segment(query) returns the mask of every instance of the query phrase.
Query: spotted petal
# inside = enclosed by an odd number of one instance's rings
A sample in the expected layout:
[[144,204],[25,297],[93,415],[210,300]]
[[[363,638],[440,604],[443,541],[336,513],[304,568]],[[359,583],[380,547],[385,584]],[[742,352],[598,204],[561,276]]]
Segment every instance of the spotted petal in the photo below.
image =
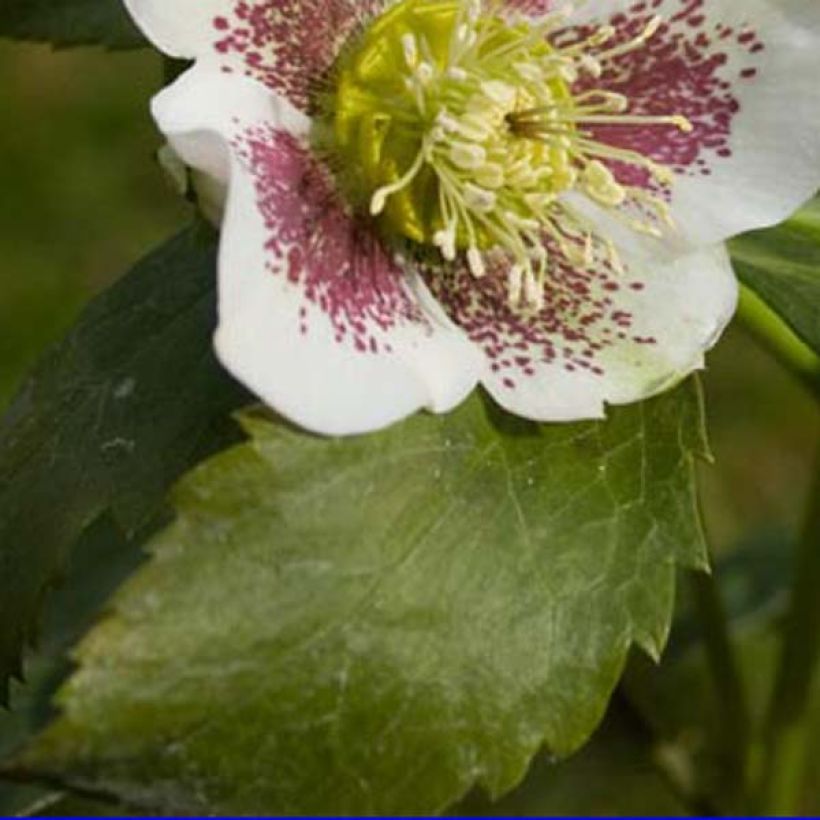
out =
[[513,413],[540,421],[559,421],[603,417],[606,404],[624,404],[646,398],[670,388],[694,370],[704,367],[704,352],[714,344],[736,310],[737,285],[724,247],[714,246],[660,265],[626,260],[624,272],[616,273],[604,264],[583,270],[560,258],[554,248],[551,276],[547,286],[545,307],[533,316],[509,308],[507,297],[508,263],[500,264],[477,283],[465,269],[448,278],[431,276],[431,287],[454,320],[483,351],[487,359],[483,383],[498,402]]
[[[624,94],[631,102],[631,113],[659,115],[674,113],[686,116],[695,128],[689,133],[668,126],[597,128],[596,137],[605,142],[641,152],[675,169],[680,175],[671,194],[671,208],[679,238],[691,245],[712,244],[742,231],[779,222],[813,194],[820,183],[820,86],[817,80],[817,56],[820,51],[820,5],[814,0],[663,0],[637,3],[627,0],[591,0],[579,5],[574,27],[559,35],[564,41],[584,35],[592,25],[614,24],[622,41],[638,34],[656,13],[666,21],[646,45],[613,60],[594,86]],[[649,182],[634,173],[630,181]]]
[[125,0],[126,5],[140,28],[163,51],[172,56],[212,63],[224,70],[255,77],[302,109],[306,109],[311,88],[323,76],[349,34],[382,8],[384,0]]
[[304,142],[310,120],[257,82],[197,66],[156,98],[153,110],[160,126],[185,162],[215,178],[228,180],[229,191],[222,231],[219,267],[219,325],[216,348],[225,366],[274,408],[307,429],[330,434],[345,434],[380,428],[422,407],[444,412],[460,402],[473,388],[483,363],[477,351],[449,321],[419,281],[404,276],[368,227],[357,222],[339,202],[326,171],[311,155]]

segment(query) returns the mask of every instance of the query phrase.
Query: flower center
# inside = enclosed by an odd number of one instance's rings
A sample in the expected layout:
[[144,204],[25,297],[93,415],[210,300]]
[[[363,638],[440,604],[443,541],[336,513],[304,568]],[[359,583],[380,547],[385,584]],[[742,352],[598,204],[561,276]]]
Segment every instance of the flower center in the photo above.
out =
[[[331,92],[323,100],[319,142],[333,162],[342,186],[355,205],[377,217],[386,235],[434,248],[449,262],[463,254],[474,277],[484,276],[491,255],[502,252],[509,260],[509,302],[518,309],[542,308],[551,247],[575,264],[588,266],[602,253],[616,271],[621,265],[613,242],[601,235],[567,195],[576,190],[637,231],[657,236],[671,220],[661,190],[672,182],[672,172],[642,154],[602,143],[594,137],[596,125],[663,125],[692,130],[683,116],[630,116],[627,98],[594,86],[609,61],[641,47],[656,31],[661,19],[656,18],[633,40],[612,43],[617,33],[607,25],[559,47],[549,37],[565,24],[567,11],[552,13],[535,20],[501,15],[499,2],[476,0],[404,0],[391,7],[345,48],[335,68]],[[619,164],[639,167],[648,181],[647,186],[620,183],[612,168]]]

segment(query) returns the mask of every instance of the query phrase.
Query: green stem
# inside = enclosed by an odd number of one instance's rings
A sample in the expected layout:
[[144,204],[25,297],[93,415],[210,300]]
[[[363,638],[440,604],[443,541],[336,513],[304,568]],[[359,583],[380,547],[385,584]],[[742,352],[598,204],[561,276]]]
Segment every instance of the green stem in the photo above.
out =
[[742,286],[737,318],[740,324],[789,371],[793,374],[816,396],[820,397],[820,359],[782,320],[765,302],[747,287]]
[[647,717],[629,694],[628,687],[621,686],[613,700],[611,708],[612,712],[622,717],[629,727],[630,732],[640,739],[650,753],[652,767],[671,795],[689,815],[697,817],[717,817],[721,815],[717,806],[713,804],[709,796],[693,790],[692,779],[688,771],[682,773],[680,766],[672,766],[657,753],[659,737],[657,727]]
[[726,610],[720,590],[714,575],[696,571],[690,577],[696,608],[703,632],[707,660],[720,718],[718,741],[725,775],[725,793],[730,803],[740,800],[745,790],[751,723],[747,697],[735,651],[730,635]]
[[808,513],[796,560],[794,584],[790,606],[782,627],[782,651],[763,736],[763,760],[756,798],[759,810],[769,815],[787,816],[799,813],[801,795],[805,780],[810,738],[806,719],[820,662],[820,606],[817,599],[820,586],[820,459],[818,459],[808,505]]

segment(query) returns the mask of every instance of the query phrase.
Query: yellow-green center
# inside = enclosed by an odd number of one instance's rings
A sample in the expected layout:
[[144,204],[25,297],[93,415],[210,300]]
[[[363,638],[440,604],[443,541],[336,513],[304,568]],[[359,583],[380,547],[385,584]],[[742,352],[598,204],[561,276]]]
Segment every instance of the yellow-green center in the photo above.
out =
[[[561,49],[549,45],[548,36],[562,21],[561,14],[511,21],[494,4],[473,0],[402,0],[375,21],[342,52],[333,75],[333,88],[323,105],[325,138],[343,187],[354,204],[378,218],[385,234],[436,248],[448,262],[463,252],[475,277],[484,275],[486,254],[497,247],[511,257],[510,303],[539,307],[548,264],[545,238],[582,263],[601,244],[617,266],[613,245],[595,235],[583,218],[562,202],[562,194],[577,188],[604,207],[618,209],[631,199],[657,212],[659,222],[667,218],[661,200],[617,182],[605,161],[616,160],[639,164],[664,183],[669,173],[645,157],[596,143],[584,129],[587,124],[648,122],[689,127],[680,117],[629,117],[626,98],[597,88],[574,95],[571,90],[582,73],[600,77],[604,60],[642,45],[658,25],[656,21],[637,39],[602,50],[615,33],[605,26],[580,43]],[[650,222],[637,222],[631,227],[651,233],[659,229]]]

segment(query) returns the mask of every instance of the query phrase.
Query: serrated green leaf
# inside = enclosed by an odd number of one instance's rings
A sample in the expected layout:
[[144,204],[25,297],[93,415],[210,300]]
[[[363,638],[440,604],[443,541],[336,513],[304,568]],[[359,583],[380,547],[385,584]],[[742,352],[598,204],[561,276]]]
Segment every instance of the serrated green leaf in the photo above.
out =
[[704,449],[699,393],[692,384],[646,404],[613,410],[608,423],[538,426],[503,417],[474,397],[450,415],[415,417],[382,433],[339,441],[313,437],[255,415],[244,420],[252,441],[212,460],[183,482],[175,496],[179,520],[154,546],[154,558],[116,597],[113,617],[94,630],[78,651],[81,667],[59,699],[64,714],[20,760],[20,765],[67,778],[67,782],[175,813],[424,813],[441,811],[477,783],[496,797],[517,785],[541,745],[560,757],[579,747],[599,722],[633,641],[658,654],[665,641],[673,604],[675,563],[702,566],[706,560],[693,489],[693,458]]
[[483,816],[502,817],[657,817],[686,816],[689,812],[669,786],[655,761],[656,753],[643,728],[615,699],[604,723],[584,749],[567,760],[556,763],[544,754],[535,761],[523,783],[514,791],[497,802],[490,801],[482,794],[472,794],[447,813],[452,816],[469,817]]
[[820,356],[820,198],[817,198],[794,217],[776,228],[751,233],[730,241],[730,249],[734,265],[740,279],[775,311],[804,342]]
[[0,37],[51,43],[58,46],[68,46],[98,44],[114,48],[128,48],[145,47],[147,43],[128,15],[122,0],[4,0],[0,20]]
[[220,369],[211,352],[211,335],[215,322],[215,244],[186,231],[139,263],[129,275],[91,304],[66,340],[45,358],[0,423],[0,701],[7,697],[8,677],[19,674],[22,646],[31,636],[45,590],[59,578],[71,546],[84,529],[110,508],[126,533],[141,527],[163,502],[169,486],[201,459],[237,439],[237,431],[227,415],[248,399],[245,393]]
[[[98,616],[100,609],[116,587],[132,572],[145,557],[137,545],[145,540],[141,532],[138,538],[128,541],[110,517],[106,516],[94,523],[73,546],[70,563],[65,581],[46,604],[38,651],[28,659],[26,684],[14,687],[14,711],[0,710],[0,759],[6,758],[17,750],[53,717],[51,701],[55,691],[71,670],[67,651],[84,633]],[[34,805],[41,813],[47,810],[40,802],[54,790],[28,784],[16,784],[0,781],[0,817],[12,816]]]

